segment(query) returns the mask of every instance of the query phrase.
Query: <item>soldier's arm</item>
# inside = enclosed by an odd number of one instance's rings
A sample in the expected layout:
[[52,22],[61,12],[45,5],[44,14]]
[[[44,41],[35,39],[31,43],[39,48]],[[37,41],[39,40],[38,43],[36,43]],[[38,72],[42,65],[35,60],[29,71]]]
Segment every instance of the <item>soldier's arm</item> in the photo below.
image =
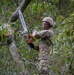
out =
[[49,37],[49,38],[53,37],[54,34],[52,30],[44,30],[37,32],[38,31],[34,31],[32,35],[33,37],[38,38],[44,38]]
[[39,51],[39,46],[35,46],[33,43],[28,43],[28,45],[32,48],[37,51]]

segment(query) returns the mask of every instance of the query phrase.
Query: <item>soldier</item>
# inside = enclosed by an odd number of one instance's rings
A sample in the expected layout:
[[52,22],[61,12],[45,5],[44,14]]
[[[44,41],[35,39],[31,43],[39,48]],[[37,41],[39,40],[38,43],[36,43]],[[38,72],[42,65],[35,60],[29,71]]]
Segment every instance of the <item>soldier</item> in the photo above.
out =
[[40,37],[40,43],[38,48],[38,46],[34,46],[32,44],[32,46],[29,44],[32,48],[33,47],[33,48],[38,50],[39,52],[39,75],[49,75],[49,71],[48,66],[49,55],[51,43],[51,38],[52,38],[54,34],[51,28],[52,26],[53,28],[54,23],[53,19],[50,17],[45,17],[42,21],[42,26],[43,30],[39,31],[35,31],[35,29],[32,34],[33,37],[39,39]]
[[3,26],[4,31],[4,35],[7,39],[7,44],[10,45],[13,40],[14,29],[7,23],[6,22]]

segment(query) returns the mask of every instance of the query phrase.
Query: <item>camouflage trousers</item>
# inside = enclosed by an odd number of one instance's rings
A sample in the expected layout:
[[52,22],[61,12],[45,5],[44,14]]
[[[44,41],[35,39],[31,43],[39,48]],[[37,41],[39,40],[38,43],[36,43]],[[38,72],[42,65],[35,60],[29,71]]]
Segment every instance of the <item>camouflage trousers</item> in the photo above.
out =
[[49,75],[49,70],[47,60],[41,60],[39,63],[39,75]]
[[40,46],[39,59],[39,75],[49,75],[49,68],[47,67],[49,67],[48,63],[49,57],[49,51],[50,53],[49,47],[44,45],[45,46],[41,45],[43,46]]

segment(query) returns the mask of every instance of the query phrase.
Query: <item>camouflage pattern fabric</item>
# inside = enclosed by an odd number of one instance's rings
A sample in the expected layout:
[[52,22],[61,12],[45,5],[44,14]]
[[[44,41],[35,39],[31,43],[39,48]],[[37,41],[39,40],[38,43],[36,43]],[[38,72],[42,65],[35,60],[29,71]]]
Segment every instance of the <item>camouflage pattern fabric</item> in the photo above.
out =
[[36,31],[33,32],[32,36],[34,36],[36,38],[40,38],[39,51],[39,75],[49,75],[49,71],[48,66],[49,55],[51,43],[50,39],[52,38],[54,34],[52,30],[50,29],[48,30],[43,30],[38,32]]
[[0,42],[3,43],[7,42],[7,36],[12,36],[14,34],[14,30],[11,26],[10,24],[6,23],[2,24],[0,26]]

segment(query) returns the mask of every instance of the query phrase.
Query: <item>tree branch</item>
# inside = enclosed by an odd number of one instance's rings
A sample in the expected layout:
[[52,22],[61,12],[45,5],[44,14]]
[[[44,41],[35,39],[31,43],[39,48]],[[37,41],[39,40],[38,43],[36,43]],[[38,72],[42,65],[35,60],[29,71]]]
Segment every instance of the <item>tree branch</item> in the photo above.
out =
[[18,11],[19,9],[23,12],[26,8],[30,2],[32,0],[23,0],[23,1],[19,7],[17,9],[12,15],[9,20],[9,22],[15,22],[18,18]]

